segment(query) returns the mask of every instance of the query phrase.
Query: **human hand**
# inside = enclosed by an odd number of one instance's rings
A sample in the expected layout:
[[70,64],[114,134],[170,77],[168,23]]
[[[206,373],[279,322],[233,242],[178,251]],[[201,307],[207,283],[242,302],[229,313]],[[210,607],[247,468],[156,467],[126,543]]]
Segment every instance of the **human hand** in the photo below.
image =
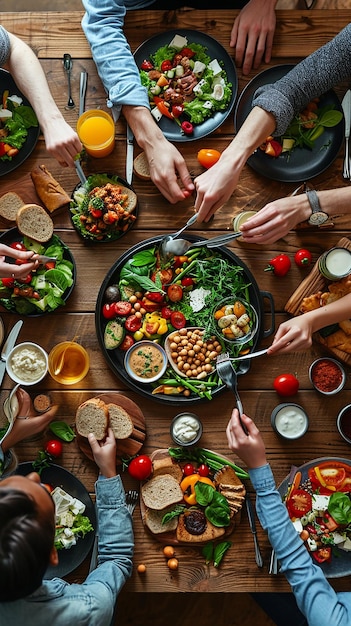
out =
[[300,222],[307,218],[311,212],[306,195],[304,194],[294,196],[289,196],[269,203],[259,210],[255,216],[249,218],[240,228],[243,240],[248,243],[263,244],[271,244],[283,237]]
[[246,427],[248,435],[246,435],[240,423],[238,410],[235,408],[232,413],[232,415],[227,427],[226,432],[229,448],[239,456],[249,469],[263,466],[267,463],[264,442],[258,429],[250,417],[244,414],[241,415],[241,420]]
[[285,354],[289,352],[298,351],[310,347],[312,343],[312,335],[314,331],[313,324],[313,316],[306,313],[281,323],[276,333],[272,345],[268,348],[267,355],[278,354]]
[[46,149],[59,163],[63,167],[74,167],[74,160],[76,155],[82,151],[82,145],[77,134],[60,114],[60,117],[54,116],[50,119],[48,124],[43,130],[45,141]]
[[[149,163],[150,173],[152,180],[162,194],[169,202],[173,204],[190,196],[194,190],[194,185],[183,157],[173,144],[170,143],[163,135],[159,140],[150,145],[145,145],[144,149]],[[180,179],[183,189],[179,186],[178,177]]]
[[[24,251],[18,250],[4,244],[0,244],[0,276],[3,278],[8,277],[12,277],[19,280],[26,278],[30,272],[38,267],[38,260],[37,262],[38,255],[33,253],[33,251]],[[5,257],[9,257],[14,259],[18,259],[22,261],[29,261],[20,265],[6,262]]]
[[93,453],[94,459],[100,470],[100,473],[107,478],[113,477],[117,475],[116,466],[116,442],[114,434],[111,428],[109,428],[107,436],[103,442],[98,441],[93,433],[88,434],[88,440]]
[[230,46],[235,48],[235,60],[237,65],[241,67],[244,75],[249,74],[252,68],[257,69],[262,61],[266,63],[270,61],[276,22],[275,8],[276,0],[272,0],[263,3],[262,0],[251,0],[240,12],[234,23],[231,33]]
[[39,416],[35,411],[30,398],[27,392],[20,388],[17,391],[17,396],[19,404],[19,409],[18,416],[15,420],[12,430],[5,438],[2,444],[2,450],[5,452],[16,445],[19,442],[43,431],[54,418],[58,410],[58,406],[54,405],[47,411]]
[[206,171],[195,178],[194,182],[196,191],[196,198],[194,204],[195,208],[198,213],[198,221],[208,222],[214,213],[229,199],[236,187],[239,179],[241,168],[233,169],[233,163],[229,155],[222,153],[219,161]]

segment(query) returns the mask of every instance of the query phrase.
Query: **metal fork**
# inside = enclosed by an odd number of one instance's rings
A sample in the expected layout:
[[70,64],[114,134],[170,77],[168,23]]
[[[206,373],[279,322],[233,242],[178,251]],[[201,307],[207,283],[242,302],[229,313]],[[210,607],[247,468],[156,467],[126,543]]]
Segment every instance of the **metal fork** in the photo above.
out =
[[217,356],[216,361],[216,366],[217,372],[220,378],[226,385],[234,394],[236,399],[236,403],[239,414],[239,419],[242,427],[245,433],[248,434],[246,428],[241,420],[241,416],[243,413],[243,407],[237,388],[237,375],[236,371],[233,367],[228,353],[222,353]]

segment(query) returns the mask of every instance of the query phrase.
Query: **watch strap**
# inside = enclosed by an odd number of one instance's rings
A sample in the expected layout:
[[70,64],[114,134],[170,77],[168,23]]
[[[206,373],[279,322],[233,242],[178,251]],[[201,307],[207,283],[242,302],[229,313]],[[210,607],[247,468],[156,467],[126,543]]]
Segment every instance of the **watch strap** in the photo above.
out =
[[319,201],[318,196],[315,190],[311,189],[312,190],[306,190],[305,192],[312,210],[312,213],[319,212],[323,212],[320,205]]

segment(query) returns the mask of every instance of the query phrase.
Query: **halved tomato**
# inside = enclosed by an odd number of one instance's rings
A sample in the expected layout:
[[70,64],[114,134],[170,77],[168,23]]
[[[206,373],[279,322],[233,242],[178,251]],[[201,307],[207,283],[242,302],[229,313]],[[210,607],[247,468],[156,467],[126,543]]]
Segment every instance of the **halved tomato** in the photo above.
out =
[[312,498],[310,494],[306,491],[302,489],[295,489],[290,495],[286,503],[289,513],[290,517],[301,517],[307,514],[312,508]]
[[308,475],[314,490],[319,489],[321,494],[330,494],[331,491],[351,492],[351,467],[338,461],[334,461],[326,461],[308,470]]

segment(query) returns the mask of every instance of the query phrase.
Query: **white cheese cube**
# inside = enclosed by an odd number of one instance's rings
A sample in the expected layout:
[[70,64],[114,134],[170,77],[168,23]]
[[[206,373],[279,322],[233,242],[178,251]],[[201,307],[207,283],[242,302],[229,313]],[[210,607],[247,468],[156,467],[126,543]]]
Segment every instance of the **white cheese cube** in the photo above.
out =
[[334,531],[332,534],[335,546],[336,545],[338,545],[344,542],[345,540],[345,535],[338,532],[339,531]]
[[78,499],[76,498],[74,498],[70,508],[74,515],[82,514],[85,510],[85,504]]
[[300,519],[297,519],[292,522],[294,527],[295,527],[296,532],[300,534],[302,532],[303,528],[303,526]]
[[75,516],[71,511],[64,511],[59,517],[59,525],[65,526],[68,527],[72,527],[74,522]]
[[169,47],[173,47],[180,50],[181,49],[187,46],[188,41],[186,37],[182,36],[177,34],[177,36],[176,34],[170,43],[169,42]]
[[351,551],[351,539],[347,537],[343,544],[340,544],[339,547],[346,551]]
[[213,72],[214,76],[215,76],[221,73],[222,69],[220,65],[217,60],[218,59],[213,59],[208,65],[208,66]]
[[197,93],[201,95],[203,93],[202,90],[202,86],[207,82],[203,79],[202,79],[194,86],[193,91],[195,93]]
[[317,549],[317,544],[315,540],[310,537],[307,540],[307,541],[310,551],[316,551]]
[[162,117],[162,114],[156,105],[151,111],[151,113],[155,120],[158,122],[160,121]]
[[317,514],[322,515],[324,511],[326,511],[328,507],[330,496],[325,495],[313,494],[312,497],[312,510],[316,512]]
[[194,64],[193,73],[198,76],[202,74],[206,68],[206,66],[203,62],[197,61],[196,60]]
[[203,108],[207,109],[211,109],[212,107],[213,106],[211,101],[208,100],[203,103]]

